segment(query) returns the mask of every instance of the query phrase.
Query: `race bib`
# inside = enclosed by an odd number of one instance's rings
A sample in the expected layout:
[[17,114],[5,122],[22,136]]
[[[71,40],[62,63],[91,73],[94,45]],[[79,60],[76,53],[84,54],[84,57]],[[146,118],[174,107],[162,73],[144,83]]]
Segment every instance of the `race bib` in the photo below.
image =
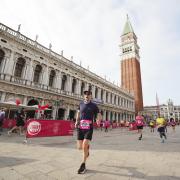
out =
[[80,123],[80,129],[82,129],[89,130],[90,128],[91,121],[89,120],[81,120]]
[[141,120],[137,120],[137,125],[142,126],[140,125],[144,125],[143,124]]

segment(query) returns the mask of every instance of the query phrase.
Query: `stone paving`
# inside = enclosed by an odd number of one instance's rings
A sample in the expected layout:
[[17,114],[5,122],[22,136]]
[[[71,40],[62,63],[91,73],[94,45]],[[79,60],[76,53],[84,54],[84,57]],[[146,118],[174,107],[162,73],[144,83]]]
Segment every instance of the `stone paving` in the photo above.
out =
[[107,133],[96,130],[94,132],[93,140],[91,144],[91,148],[89,160],[87,162],[87,172],[82,175],[78,175],[77,172],[81,162],[82,156],[80,151],[76,149],[76,136],[70,137],[59,137],[37,138],[29,139],[27,144],[23,144],[24,137],[14,134],[10,137],[7,136],[7,132],[3,132],[0,138],[0,180],[79,180],[83,179],[92,180],[167,180],[180,180],[180,127],[177,127],[176,131],[174,134],[171,128],[168,128],[168,138],[165,144],[161,143],[159,136],[157,132],[151,133],[148,128],[145,129],[142,141],[138,141],[138,134],[134,131],[129,131],[125,129],[115,129],[111,130]]

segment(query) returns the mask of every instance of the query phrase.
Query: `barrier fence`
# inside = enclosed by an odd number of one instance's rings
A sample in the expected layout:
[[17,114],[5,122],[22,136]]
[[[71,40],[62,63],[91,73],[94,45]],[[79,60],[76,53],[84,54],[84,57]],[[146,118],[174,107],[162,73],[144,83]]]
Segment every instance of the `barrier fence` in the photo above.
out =
[[[27,129],[26,134],[26,138],[44,137],[57,136],[73,136],[74,124],[72,121],[62,120],[53,120],[35,119],[30,119],[26,121],[25,125],[25,129]],[[117,128],[123,128],[123,127],[127,128],[131,131],[132,130],[137,130],[136,123],[134,122],[132,122],[127,124],[115,123],[109,124],[108,127]],[[3,123],[3,128],[11,128],[16,125],[16,120],[14,119],[5,119]],[[100,128],[100,124],[98,124],[95,122],[94,121],[93,126],[96,128]]]

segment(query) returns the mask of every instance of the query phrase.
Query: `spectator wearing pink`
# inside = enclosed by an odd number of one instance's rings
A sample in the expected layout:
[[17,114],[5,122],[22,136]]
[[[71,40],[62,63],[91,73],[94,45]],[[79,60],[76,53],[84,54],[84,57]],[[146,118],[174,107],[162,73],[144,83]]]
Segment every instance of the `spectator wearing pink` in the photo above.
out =
[[111,123],[107,120],[105,120],[104,124],[105,132],[108,132],[108,128],[110,124]]
[[144,118],[140,113],[140,111],[136,117],[136,124],[138,131],[138,132],[140,135],[138,139],[141,140],[142,138],[142,134],[144,123]]

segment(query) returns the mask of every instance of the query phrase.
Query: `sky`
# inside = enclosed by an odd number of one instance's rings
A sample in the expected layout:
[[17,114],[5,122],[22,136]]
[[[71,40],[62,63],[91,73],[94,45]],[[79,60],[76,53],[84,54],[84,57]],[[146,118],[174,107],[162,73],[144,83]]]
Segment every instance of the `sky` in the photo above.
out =
[[48,48],[50,42],[52,45],[52,50],[60,54],[63,49],[65,57],[69,59],[73,55],[73,61],[79,65],[81,61],[82,66],[86,68],[89,66],[89,70],[120,86],[121,82],[120,76],[121,72],[120,67],[120,56],[121,52],[119,46],[121,42],[121,36],[126,20],[127,13],[135,33],[138,38],[138,44],[140,47],[140,54],[141,72],[143,96],[144,105],[156,105],[156,92],[158,96],[160,104],[167,103],[168,98],[172,99],[175,105],[180,105],[180,84],[179,82],[180,74],[180,13],[179,9],[180,5],[180,0],[153,0],[149,1],[143,0],[1,0],[0,11],[0,22],[16,30],[18,29],[18,25],[21,24],[20,32],[31,39],[35,40],[36,35],[38,35],[38,42]]

